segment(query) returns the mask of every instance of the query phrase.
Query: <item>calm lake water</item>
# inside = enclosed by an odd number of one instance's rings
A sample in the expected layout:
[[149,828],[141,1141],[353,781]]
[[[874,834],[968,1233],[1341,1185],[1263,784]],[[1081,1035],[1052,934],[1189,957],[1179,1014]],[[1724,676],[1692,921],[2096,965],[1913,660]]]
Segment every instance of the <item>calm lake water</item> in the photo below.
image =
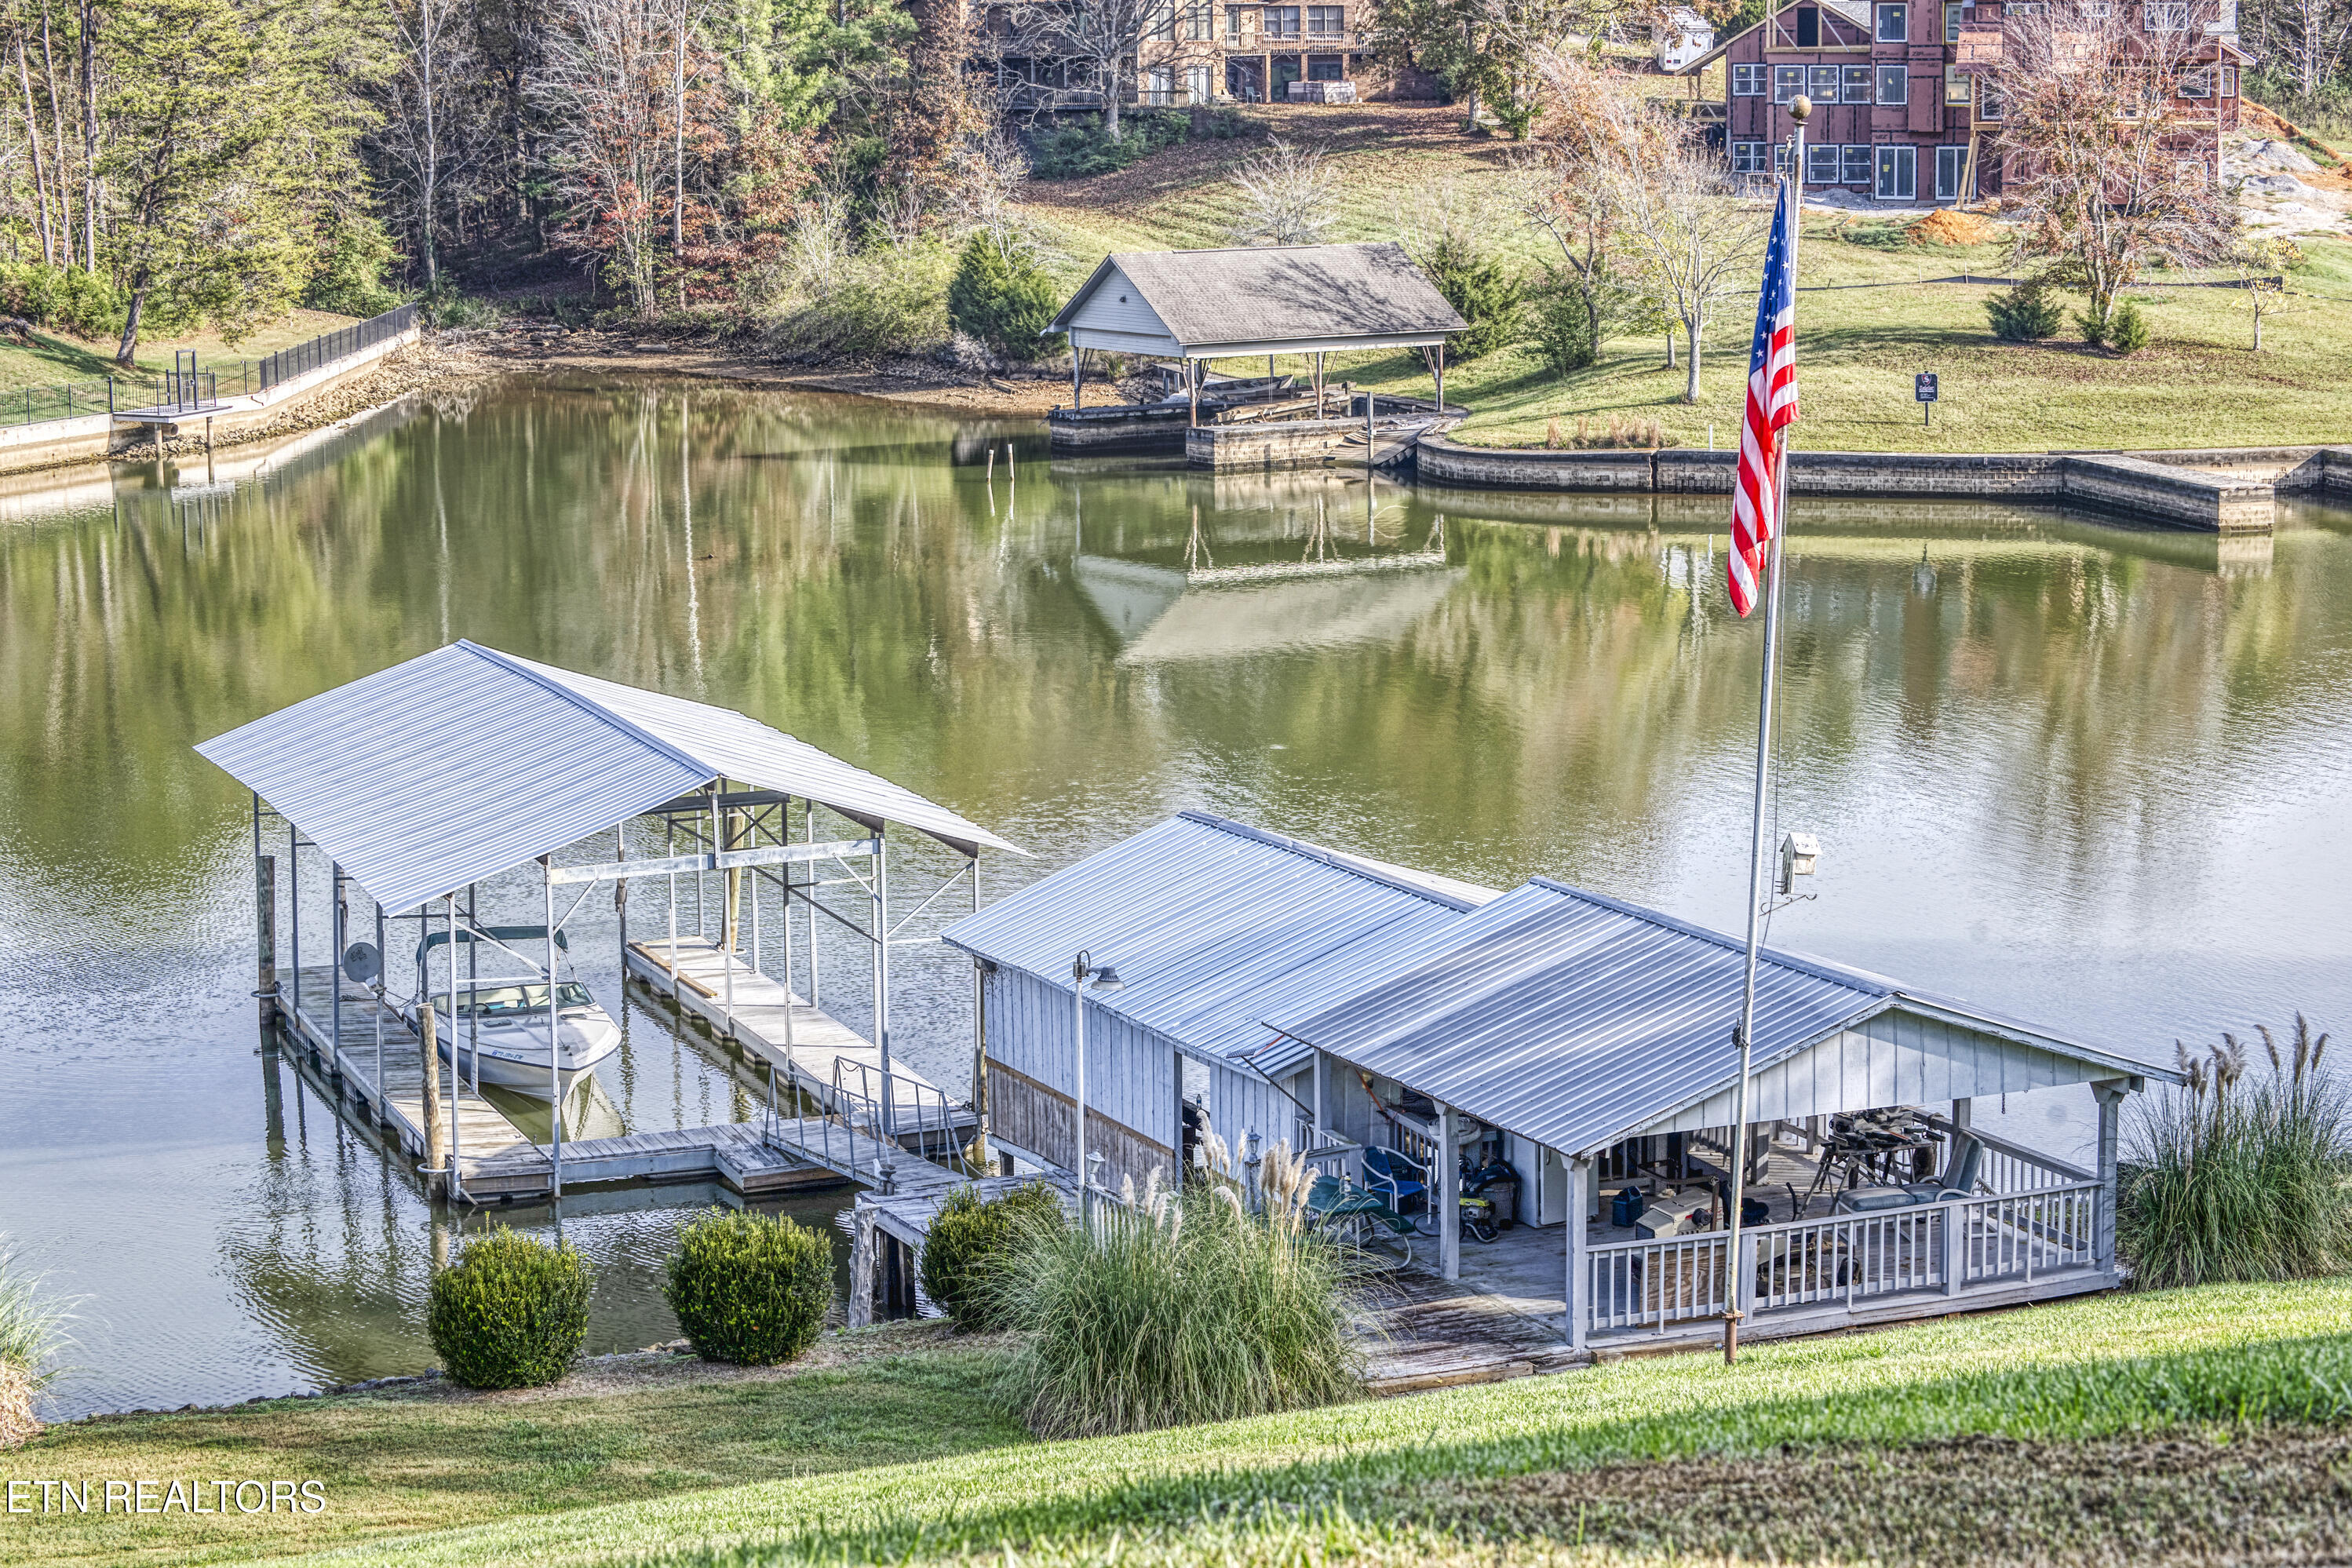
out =
[[[1042,430],[835,399],[645,384],[521,384],[394,413],[242,482],[131,469],[67,494],[0,501],[0,1219],[55,1289],[84,1298],[57,1414],[233,1399],[424,1368],[423,1288],[448,1224],[292,1069],[256,1052],[248,798],[191,743],[457,637],[747,710],[950,805],[1034,852],[986,864],[992,896],[1190,805],[1494,886],[1541,871],[1733,930],[1740,919],[1759,633],[1724,606],[1719,505],[1500,496],[1301,476],[1210,480],[1154,459],[1046,463]],[[1820,503],[1794,518],[1780,824],[1822,838],[1816,897],[1779,915],[1773,938],[2113,1044],[2158,1051],[2308,1011],[2325,1027],[2352,1022],[2352,514],[2302,508],[2273,539],[2225,542],[2002,508]],[[620,989],[609,908],[576,943],[582,974],[626,1024],[626,1048],[601,1071],[598,1131],[692,1125],[751,1113],[755,1095],[707,1043]],[[674,1331],[654,1286],[680,1208],[714,1194],[673,1188],[567,1200],[561,1226],[598,1268],[592,1349],[637,1346]],[[968,967],[907,948],[893,991],[908,1055],[950,1086],[969,1071]],[[1396,557],[1393,570],[1190,588],[1182,571],[1320,558]],[[2079,1109],[2060,1095],[2006,1113],[2063,1152],[2080,1140]],[[520,887],[485,891],[483,917],[535,918]],[[863,1028],[863,989],[840,979],[826,1001]],[[838,1196],[790,1205],[823,1222]]]

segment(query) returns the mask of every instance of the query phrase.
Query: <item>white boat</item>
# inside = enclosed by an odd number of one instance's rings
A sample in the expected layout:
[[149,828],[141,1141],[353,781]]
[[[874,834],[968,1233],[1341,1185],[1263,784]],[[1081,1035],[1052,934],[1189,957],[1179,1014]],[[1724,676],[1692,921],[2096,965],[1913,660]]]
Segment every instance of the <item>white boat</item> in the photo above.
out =
[[[453,1059],[467,1081],[494,1085],[540,1099],[551,1097],[547,985],[544,982],[480,981],[456,992],[457,1016],[439,1026],[439,1054],[446,1063]],[[621,1031],[583,983],[563,980],[557,987],[556,1029],[561,1094],[568,1096],[576,1081],[618,1047]]]

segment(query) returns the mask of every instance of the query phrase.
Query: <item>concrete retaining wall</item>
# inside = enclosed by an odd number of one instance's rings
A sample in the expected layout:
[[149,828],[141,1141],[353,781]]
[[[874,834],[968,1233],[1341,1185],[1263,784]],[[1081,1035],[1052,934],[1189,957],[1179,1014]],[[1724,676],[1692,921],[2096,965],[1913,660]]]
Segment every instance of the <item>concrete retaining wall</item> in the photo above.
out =
[[[155,434],[203,433],[205,416],[192,416],[181,426],[140,425],[100,414],[0,428],[0,472],[47,467],[68,462],[103,458],[121,445],[150,439]],[[288,405],[373,366],[384,358],[421,341],[421,330],[415,329],[286,380],[263,392],[224,397],[212,416],[215,440],[228,441],[277,416]]]
[[[1906,497],[2061,502],[2118,512],[2179,526],[2223,532],[2263,530],[2273,525],[2275,492],[2352,495],[2352,447],[2277,447],[2144,453],[1943,454],[1796,452],[1790,457],[1791,491],[1805,496]],[[1728,495],[1736,479],[1737,458],[1730,450],[1566,451],[1475,447],[1431,436],[1419,442],[1416,465],[1423,479],[1467,486],[1570,492]]]
[[1181,403],[1171,405],[1111,405],[1078,410],[1056,408],[1048,416],[1050,452],[1058,455],[1160,451],[1173,453],[1185,451],[1189,407]]
[[1249,471],[1318,466],[1336,458],[1360,466],[1364,457],[1362,420],[1343,418],[1321,420],[1284,420],[1263,424],[1243,423],[1198,426],[1186,431],[1184,447],[1188,466],[1223,472]]

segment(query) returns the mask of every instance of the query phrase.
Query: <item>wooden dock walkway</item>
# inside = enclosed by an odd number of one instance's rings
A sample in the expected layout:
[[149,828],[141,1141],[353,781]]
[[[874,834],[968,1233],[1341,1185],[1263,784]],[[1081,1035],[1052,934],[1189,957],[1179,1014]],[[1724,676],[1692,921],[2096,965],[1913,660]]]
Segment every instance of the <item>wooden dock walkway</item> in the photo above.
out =
[[[875,1045],[821,1008],[790,992],[777,977],[751,968],[740,954],[724,953],[709,938],[681,935],[677,943],[676,984],[673,981],[667,938],[631,942],[625,956],[629,974],[667,995],[777,1072],[780,1091],[795,1088],[826,1109],[840,1109],[840,1091],[878,1102],[883,1084],[880,1052]],[[912,1141],[919,1147],[968,1142],[978,1124],[970,1106],[955,1099],[904,1061],[896,1061],[888,1075],[893,1125],[901,1142]]]
[[[416,1030],[398,1013],[379,1004],[371,991],[325,970],[307,967],[299,973],[289,1032],[318,1069],[337,1079],[364,1121],[383,1130],[413,1162],[425,1159],[420,1041]],[[744,1196],[838,1183],[846,1173],[801,1157],[761,1121],[643,1132],[564,1143],[562,1173],[566,1185],[716,1178]],[[542,1199],[553,1190],[554,1163],[551,1148],[530,1140],[492,1103],[459,1082],[457,1118],[460,1192],[470,1202]],[[337,982],[333,1005],[341,1013],[342,1047],[335,1053],[329,990]],[[375,1044],[378,1022],[383,1025],[383,1070],[379,1083]],[[898,1166],[937,1170],[919,1159],[901,1154]],[[847,1148],[845,1132],[835,1131],[835,1144]],[[886,1155],[868,1151],[868,1168]]]

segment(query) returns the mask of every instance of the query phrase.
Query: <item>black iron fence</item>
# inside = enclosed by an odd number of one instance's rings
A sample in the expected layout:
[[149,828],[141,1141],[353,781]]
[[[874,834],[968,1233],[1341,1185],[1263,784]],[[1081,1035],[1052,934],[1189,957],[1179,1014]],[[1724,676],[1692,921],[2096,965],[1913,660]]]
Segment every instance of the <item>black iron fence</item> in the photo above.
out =
[[262,358],[257,362],[256,380],[259,390],[267,390],[281,382],[349,356],[404,333],[416,324],[416,307],[411,303]]
[[99,378],[0,390],[0,427],[109,413],[115,407],[116,384],[112,378]]

